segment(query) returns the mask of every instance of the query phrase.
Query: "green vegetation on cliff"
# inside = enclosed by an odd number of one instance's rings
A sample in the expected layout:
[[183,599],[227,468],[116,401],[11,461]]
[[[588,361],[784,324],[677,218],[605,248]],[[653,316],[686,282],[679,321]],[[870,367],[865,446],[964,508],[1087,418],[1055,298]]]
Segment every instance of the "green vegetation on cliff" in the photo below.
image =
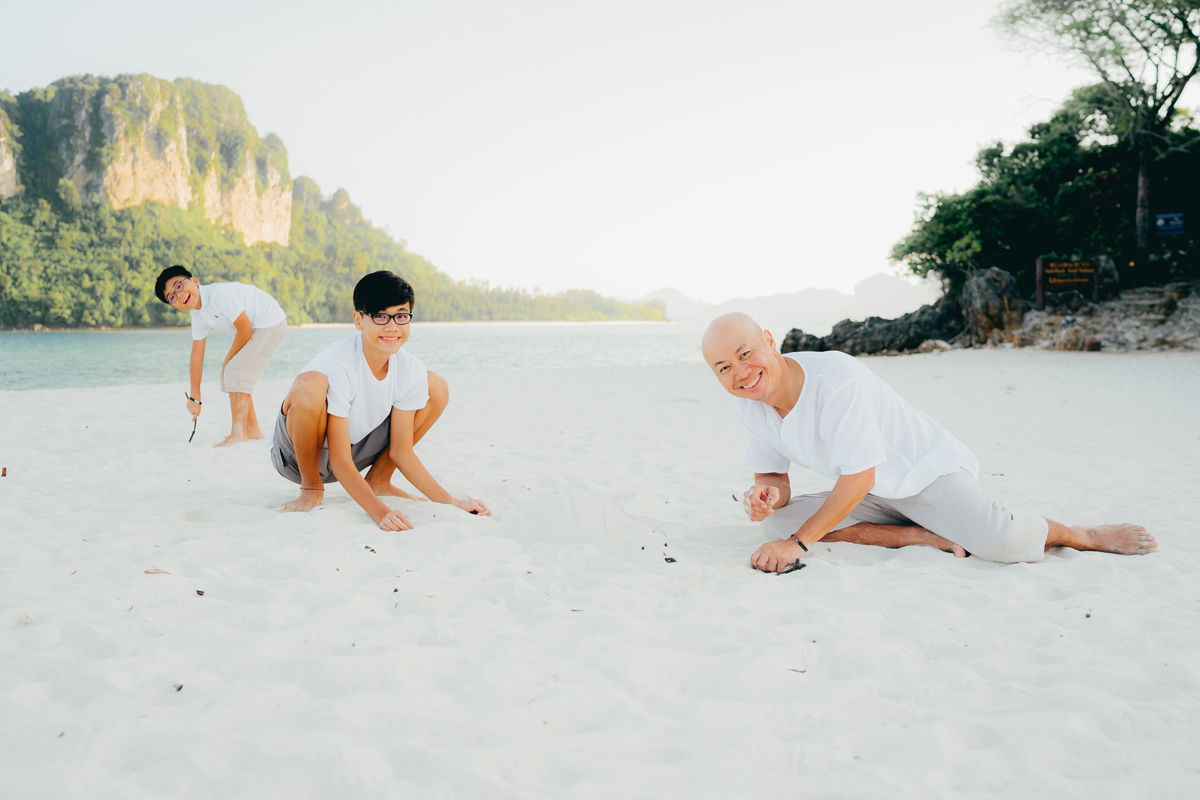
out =
[[162,267],[182,262],[204,282],[241,281],[259,285],[278,299],[292,323],[349,321],[352,315],[351,292],[357,279],[371,270],[389,269],[408,279],[416,290],[418,319],[428,321],[496,320],[665,320],[662,304],[644,306],[621,303],[584,289],[550,295],[490,288],[485,284],[457,282],[368,222],[343,190],[323,200],[314,181],[299,177],[295,184],[291,244],[287,247],[263,243],[247,248],[238,231],[216,227],[200,214],[153,202],[116,211],[106,204],[86,206],[71,212],[64,203],[16,196],[0,204],[0,326],[158,326],[187,324],[187,315],[170,308],[153,297],[154,281]]
[[[0,326],[153,326],[186,324],[187,317],[153,298],[154,279],[163,267],[183,263],[204,282],[241,281],[258,285],[277,297],[292,323],[349,321],[353,283],[369,271],[388,268],[408,279],[416,289],[419,320],[665,320],[662,303],[644,306],[622,303],[582,289],[552,295],[491,288],[487,284],[456,282],[364,219],[343,189],[326,199],[311,179],[289,177],[286,146],[274,133],[260,137],[248,119],[240,98],[229,89],[182,78],[172,82],[145,75],[122,75],[112,79],[87,75],[65,78],[49,86],[11,95],[0,92],[0,121],[7,146],[15,156],[22,192],[0,202]],[[263,242],[247,247],[242,231],[206,220],[206,205],[221,198],[205,198],[205,181],[215,174],[218,192],[227,192],[252,166],[259,195],[267,188],[272,171],[278,171],[284,200],[290,184],[293,199],[289,232],[286,206],[276,202],[269,211],[287,246]],[[137,195],[162,199],[115,210],[104,191],[105,171],[119,158],[156,160],[167,193]],[[130,157],[143,138],[147,147]],[[171,162],[168,152],[188,155]]]

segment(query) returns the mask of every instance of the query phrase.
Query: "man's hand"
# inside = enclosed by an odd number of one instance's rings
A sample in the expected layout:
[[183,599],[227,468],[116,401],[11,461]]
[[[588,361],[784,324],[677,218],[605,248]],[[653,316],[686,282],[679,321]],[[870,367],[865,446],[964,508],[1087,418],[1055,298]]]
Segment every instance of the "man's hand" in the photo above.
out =
[[765,572],[779,572],[804,557],[805,551],[791,538],[785,540],[769,542],[758,548],[751,557],[752,566]]
[[491,516],[491,512],[483,502],[476,500],[453,500],[452,505],[467,512],[481,516]]
[[745,492],[743,498],[743,503],[745,510],[751,521],[760,522],[773,513],[774,503],[780,499],[780,491],[778,487],[771,485],[759,484],[752,487]]
[[377,520],[378,525],[381,530],[388,531],[396,531],[411,530],[413,526],[409,518],[398,510],[392,509]]
[[201,412],[201,406],[189,398],[186,402],[186,409],[192,416],[194,422],[197,419]]

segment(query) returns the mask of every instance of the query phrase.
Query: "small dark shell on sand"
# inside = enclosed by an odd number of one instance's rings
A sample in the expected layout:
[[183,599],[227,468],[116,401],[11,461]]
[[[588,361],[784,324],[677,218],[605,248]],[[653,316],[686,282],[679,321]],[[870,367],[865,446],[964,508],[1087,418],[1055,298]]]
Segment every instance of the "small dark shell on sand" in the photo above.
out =
[[665,562],[670,563],[675,563],[676,559],[669,557],[665,557]]

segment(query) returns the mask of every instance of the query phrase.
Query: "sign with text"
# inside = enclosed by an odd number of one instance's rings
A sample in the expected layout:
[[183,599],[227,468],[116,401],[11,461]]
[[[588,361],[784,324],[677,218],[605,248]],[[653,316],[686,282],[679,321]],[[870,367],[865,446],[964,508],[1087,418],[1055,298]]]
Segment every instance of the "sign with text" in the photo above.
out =
[[1092,261],[1069,261],[1045,259],[1037,259],[1036,310],[1044,310],[1044,295],[1049,292],[1077,291],[1095,302],[1099,301],[1099,284],[1096,264]]
[[1160,236],[1177,235],[1186,234],[1185,221],[1185,217],[1183,212],[1173,212],[1169,213],[1155,214],[1156,228],[1156,233]]

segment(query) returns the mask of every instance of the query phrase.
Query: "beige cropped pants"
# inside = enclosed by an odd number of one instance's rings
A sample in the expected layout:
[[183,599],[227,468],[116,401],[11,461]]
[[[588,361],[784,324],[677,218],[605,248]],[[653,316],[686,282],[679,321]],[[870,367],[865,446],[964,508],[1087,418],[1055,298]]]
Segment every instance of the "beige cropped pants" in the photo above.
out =
[[[862,522],[890,525],[919,525],[963,547],[974,556],[1005,563],[1042,561],[1049,530],[1047,520],[1034,513],[1012,509],[991,498],[966,469],[942,476],[917,495],[899,499],[888,499],[869,494],[834,530],[840,530]],[[823,504],[830,492],[795,496],[762,522],[763,529],[771,538],[784,539],[796,532]]]
[[221,391],[228,393],[245,393],[252,394],[257,381],[269,360],[282,341],[287,331],[286,321],[270,327],[253,329],[251,338],[227,364],[221,374]]

